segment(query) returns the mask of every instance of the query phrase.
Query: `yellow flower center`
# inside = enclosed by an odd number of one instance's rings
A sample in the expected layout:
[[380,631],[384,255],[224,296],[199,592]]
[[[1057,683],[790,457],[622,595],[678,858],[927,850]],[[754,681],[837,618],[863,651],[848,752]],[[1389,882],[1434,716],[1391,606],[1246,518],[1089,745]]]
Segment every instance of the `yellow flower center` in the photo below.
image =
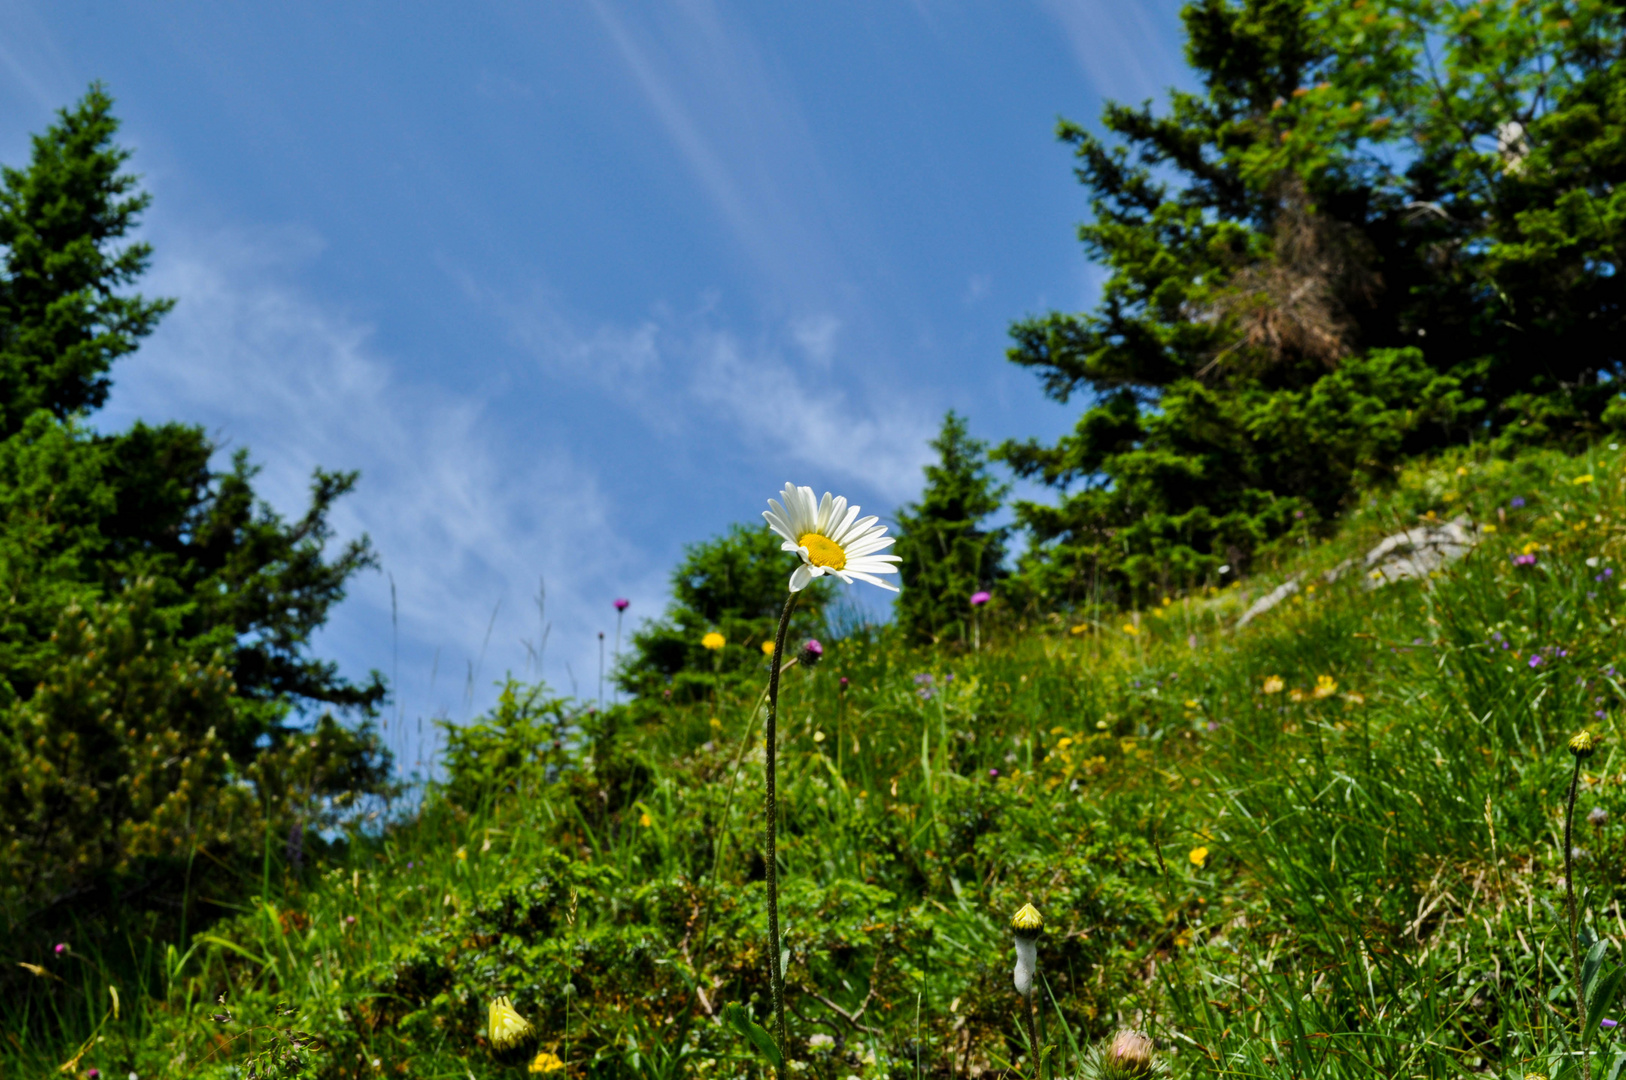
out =
[[815,533],[803,534],[798,543],[807,550],[809,560],[813,565],[838,570],[844,569],[846,561],[845,552],[840,546],[826,537]]

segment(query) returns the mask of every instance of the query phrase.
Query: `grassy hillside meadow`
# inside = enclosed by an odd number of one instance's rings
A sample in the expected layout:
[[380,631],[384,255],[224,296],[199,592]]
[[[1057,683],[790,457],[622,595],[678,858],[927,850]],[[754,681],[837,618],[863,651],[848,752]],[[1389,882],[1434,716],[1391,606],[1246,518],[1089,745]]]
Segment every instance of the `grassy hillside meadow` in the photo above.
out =
[[[1053,1076],[1077,1076],[1092,1048],[1126,1025],[1153,1035],[1168,1075],[1345,1077],[1557,1074],[1572,1036],[1569,956],[1563,932],[1563,804],[1574,765],[1564,742],[1585,725],[1602,739],[1581,772],[1575,845],[1590,932],[1626,940],[1620,881],[1626,857],[1626,755],[1621,754],[1619,621],[1626,596],[1626,453],[1604,448],[1580,459],[1537,453],[1512,462],[1453,457],[1413,469],[1350,515],[1333,542],[1290,541],[1243,585],[1019,630],[991,612],[981,652],[904,650],[879,631],[829,643],[822,665],[786,673],[782,705],[781,846],[794,1074],[822,1079],[1033,1075],[1012,970],[1011,914],[1029,900],[1043,913],[1041,1015]],[[0,1076],[293,1076],[285,1027],[311,1033],[304,1074],[328,1077],[728,1077],[769,1075],[747,1042],[717,1016],[729,1001],[766,1013],[759,702],[621,708],[601,717],[514,685],[496,714],[452,740],[447,787],[426,790],[418,810],[353,841],[336,864],[294,866],[277,837],[249,902],[187,941],[69,941],[2,1027]],[[1361,568],[1306,590],[1238,633],[1229,629],[1249,601],[1294,570],[1319,574],[1400,527],[1464,513],[1487,527],[1480,547],[1435,579],[1370,589]],[[486,1043],[487,1005],[505,994],[538,1031],[520,1057],[495,1056]],[[1613,1036],[1605,1031],[1593,1076],[1612,1075]]]

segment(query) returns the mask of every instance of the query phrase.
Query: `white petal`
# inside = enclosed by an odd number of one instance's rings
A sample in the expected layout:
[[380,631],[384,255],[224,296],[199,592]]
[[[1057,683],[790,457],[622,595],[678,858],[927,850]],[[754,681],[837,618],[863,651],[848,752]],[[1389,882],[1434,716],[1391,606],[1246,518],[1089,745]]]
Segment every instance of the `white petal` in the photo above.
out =
[[841,524],[848,512],[848,506],[846,498],[842,496],[837,496],[832,501],[828,520],[823,523],[826,530],[825,535],[834,540],[839,533]]
[[816,531],[817,513],[817,504],[811,487],[803,487],[795,488],[795,507],[789,523],[799,537],[809,532]]
[[859,507],[855,505],[847,508],[835,523],[829,537],[835,542],[844,546],[849,539],[855,538],[855,533],[851,526],[859,512]]
[[858,579],[894,592],[900,591],[897,586],[888,583],[867,573],[856,571],[850,571],[851,575]]
[[831,516],[832,504],[832,495],[827,490],[818,504],[815,529],[822,535],[828,536],[827,528]]
[[789,592],[799,592],[806,588],[814,576],[813,568],[804,563],[798,566],[792,574],[789,583]]
[[882,538],[867,538],[843,545],[843,549],[849,559],[862,556],[885,549],[895,543],[895,538],[890,537]]
[[898,572],[893,561],[887,561],[880,557],[871,557],[869,558],[849,561],[844,568],[859,572],[886,574]]
[[789,527],[782,517],[771,511],[764,511],[763,516],[769,525],[772,531],[783,537],[792,542],[795,538],[791,536]]
[[[871,529],[879,521],[878,517],[873,515],[857,520],[850,528],[851,532],[862,533]],[[879,531],[884,531],[885,526],[881,526]]]

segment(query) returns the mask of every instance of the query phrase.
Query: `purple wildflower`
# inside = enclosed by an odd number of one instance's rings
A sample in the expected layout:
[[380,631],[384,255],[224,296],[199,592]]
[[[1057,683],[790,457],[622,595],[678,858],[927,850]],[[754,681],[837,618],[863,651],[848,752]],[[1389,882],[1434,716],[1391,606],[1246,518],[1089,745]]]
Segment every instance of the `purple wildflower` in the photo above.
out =
[[997,779],[1001,772],[996,768],[990,768],[988,772],[990,779]]
[[979,591],[972,594],[970,598],[970,604],[975,607],[985,604],[991,600],[991,594],[987,591]]
[[1525,504],[1525,499],[1521,496],[1515,496],[1510,502],[1510,506],[1515,509],[1522,508]]
[[624,612],[630,604],[629,600],[625,598],[618,598],[613,601],[614,606],[618,612]]
[[68,950],[69,946],[65,943],[59,943],[54,948],[54,954],[59,957],[64,955]]
[[913,676],[914,683],[918,686],[930,686],[933,681],[933,676],[929,673],[918,673]]
[[1544,662],[1543,657],[1538,654],[1532,654],[1528,661],[1530,668],[1535,668],[1540,666]]

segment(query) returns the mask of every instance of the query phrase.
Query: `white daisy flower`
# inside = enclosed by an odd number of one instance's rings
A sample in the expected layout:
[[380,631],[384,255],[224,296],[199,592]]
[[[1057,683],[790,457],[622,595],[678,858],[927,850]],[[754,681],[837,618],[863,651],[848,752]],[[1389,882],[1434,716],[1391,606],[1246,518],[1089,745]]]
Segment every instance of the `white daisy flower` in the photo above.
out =
[[815,577],[831,574],[850,584],[855,578],[897,592],[897,588],[874,575],[896,573],[897,555],[881,553],[895,542],[895,538],[883,536],[887,528],[874,516],[859,518],[859,507],[826,492],[821,500],[816,500],[812,489],[787,483],[782,493],[783,503],[769,499],[771,509],[763,514],[772,529],[785,539],[781,549],[799,554],[803,563],[791,575],[789,586],[791,592],[802,591]]

